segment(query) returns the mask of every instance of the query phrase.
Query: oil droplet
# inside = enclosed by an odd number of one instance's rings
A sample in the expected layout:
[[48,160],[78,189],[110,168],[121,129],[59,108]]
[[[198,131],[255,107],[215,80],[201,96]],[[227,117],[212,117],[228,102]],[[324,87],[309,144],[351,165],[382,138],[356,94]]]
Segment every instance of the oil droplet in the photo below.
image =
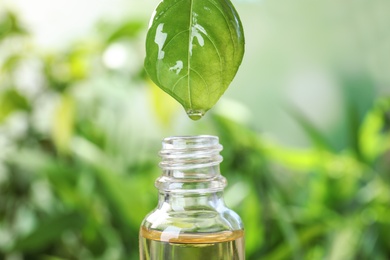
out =
[[206,111],[200,110],[193,110],[191,109],[186,111],[188,116],[193,120],[195,120],[195,121],[200,119],[204,116],[205,112]]

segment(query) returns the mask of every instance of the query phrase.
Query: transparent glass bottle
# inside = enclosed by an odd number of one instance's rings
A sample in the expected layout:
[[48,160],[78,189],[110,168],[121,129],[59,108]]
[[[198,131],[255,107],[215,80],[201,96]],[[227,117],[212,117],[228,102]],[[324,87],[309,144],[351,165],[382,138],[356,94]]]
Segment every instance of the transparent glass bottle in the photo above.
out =
[[163,147],[160,153],[162,160],[160,166],[163,171],[161,176],[156,180],[155,185],[159,191],[159,199],[158,206],[150,213],[146,217],[142,223],[140,230],[140,260],[196,260],[200,259],[215,260],[245,260],[244,243],[244,231],[241,219],[235,212],[225,206],[223,195],[223,190],[226,185],[226,180],[220,173],[219,167],[222,157],[219,153],[222,149],[217,136],[200,136],[171,137],[163,139]]

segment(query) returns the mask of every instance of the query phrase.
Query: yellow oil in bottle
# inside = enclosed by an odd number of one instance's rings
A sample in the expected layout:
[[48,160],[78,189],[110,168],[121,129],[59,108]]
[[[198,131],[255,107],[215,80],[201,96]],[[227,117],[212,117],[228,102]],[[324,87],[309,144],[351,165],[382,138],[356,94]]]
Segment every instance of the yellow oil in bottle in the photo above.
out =
[[173,232],[148,231],[147,229],[141,227],[140,236],[140,259],[143,260],[224,260],[245,260],[244,241],[244,230],[232,231],[227,231],[215,233],[188,233],[180,234]]

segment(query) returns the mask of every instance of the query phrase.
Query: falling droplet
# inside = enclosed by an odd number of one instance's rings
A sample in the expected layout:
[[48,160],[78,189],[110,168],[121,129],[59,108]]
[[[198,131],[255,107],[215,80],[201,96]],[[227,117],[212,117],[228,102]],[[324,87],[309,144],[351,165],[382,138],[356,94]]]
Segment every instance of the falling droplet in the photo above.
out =
[[200,119],[204,116],[205,112],[206,111],[200,110],[188,110],[186,111],[188,116],[193,120],[195,120],[195,121]]

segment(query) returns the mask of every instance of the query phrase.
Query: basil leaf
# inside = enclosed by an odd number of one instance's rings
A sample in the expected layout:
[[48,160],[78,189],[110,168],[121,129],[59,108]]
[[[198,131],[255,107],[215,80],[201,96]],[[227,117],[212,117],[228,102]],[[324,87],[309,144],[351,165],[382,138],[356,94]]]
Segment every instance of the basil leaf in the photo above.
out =
[[195,120],[201,118],[219,99],[225,91],[235,76],[243,57],[244,51],[244,36],[241,22],[237,12],[229,0],[163,0],[156,9],[151,21],[146,40],[146,48],[145,69],[154,83],[182,104],[188,115]]

